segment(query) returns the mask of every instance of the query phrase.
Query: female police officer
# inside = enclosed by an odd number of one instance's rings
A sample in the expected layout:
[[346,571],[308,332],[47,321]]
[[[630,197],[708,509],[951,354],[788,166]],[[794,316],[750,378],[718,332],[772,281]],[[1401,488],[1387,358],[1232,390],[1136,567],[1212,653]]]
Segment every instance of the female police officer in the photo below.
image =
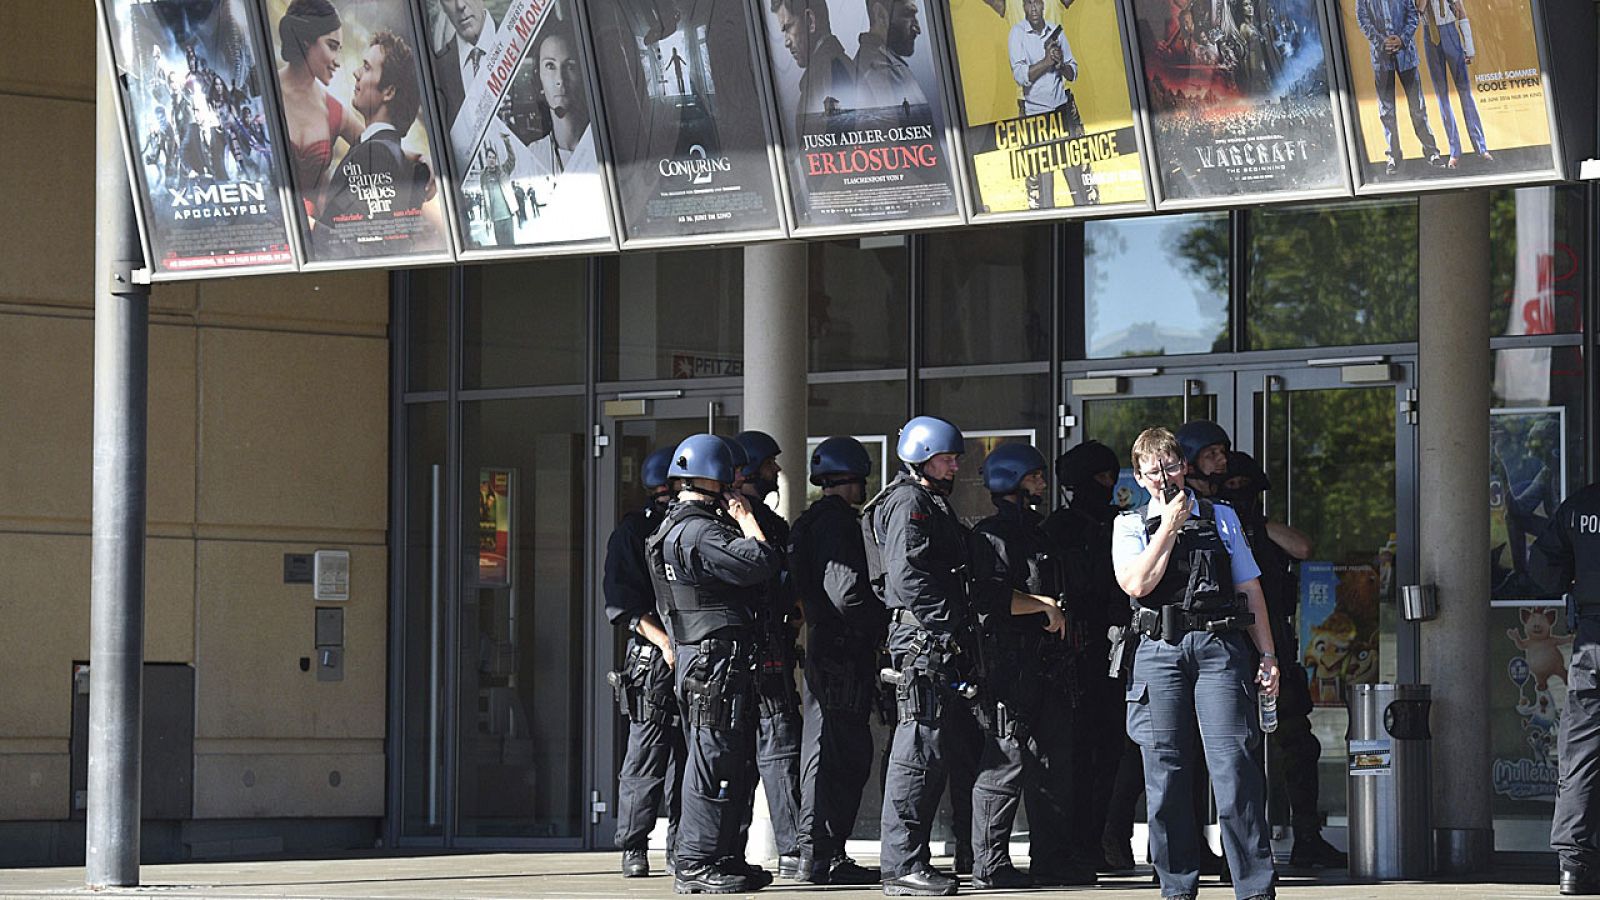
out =
[[1196,498],[1183,487],[1185,460],[1173,433],[1159,427],[1143,431],[1131,449],[1136,481],[1152,495],[1148,505],[1117,517],[1112,548],[1117,581],[1135,602],[1134,628],[1140,639],[1128,695],[1128,734],[1142,747],[1150,823],[1150,849],[1165,898],[1195,898],[1201,837],[1195,824],[1191,784],[1198,768],[1193,756],[1193,731],[1198,725],[1215,792],[1224,846],[1238,898],[1272,898],[1275,876],[1266,828],[1264,775],[1254,756],[1260,746],[1254,684],[1275,697],[1278,687],[1278,669],[1257,567],[1232,509]]

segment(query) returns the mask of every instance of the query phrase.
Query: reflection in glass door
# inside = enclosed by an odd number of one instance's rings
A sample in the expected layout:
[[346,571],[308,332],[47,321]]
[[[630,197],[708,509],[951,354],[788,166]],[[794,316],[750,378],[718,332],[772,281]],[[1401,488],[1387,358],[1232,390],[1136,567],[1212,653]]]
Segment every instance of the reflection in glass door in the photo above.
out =
[[626,732],[603,676],[620,665],[628,635],[607,623],[599,609],[605,603],[601,590],[607,542],[616,524],[627,511],[644,507],[648,497],[640,479],[644,458],[659,447],[673,447],[690,435],[707,431],[731,437],[740,430],[742,400],[738,394],[666,390],[602,396],[597,418],[597,514],[592,537],[596,612],[592,655],[596,662],[587,684],[594,715],[592,744],[596,770],[588,823],[594,845],[609,845],[615,831],[616,776],[626,744]]

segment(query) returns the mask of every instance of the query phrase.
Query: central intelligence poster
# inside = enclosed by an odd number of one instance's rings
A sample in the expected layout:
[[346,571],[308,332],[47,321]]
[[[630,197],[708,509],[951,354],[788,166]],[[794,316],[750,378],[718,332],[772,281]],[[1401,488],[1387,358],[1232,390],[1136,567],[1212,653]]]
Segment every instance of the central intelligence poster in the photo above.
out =
[[152,268],[158,277],[292,268],[294,263],[286,220],[279,150],[268,126],[263,74],[250,25],[250,12],[244,0],[123,0],[105,3],[113,53],[126,77],[120,80],[123,110],[129,127],[133,181],[150,243]]
[[797,230],[870,231],[926,225],[941,219],[959,223],[960,210],[939,74],[942,61],[937,24],[918,0],[760,0]]
[[280,62],[276,73],[297,210],[310,264],[403,258],[408,262],[450,259],[439,172],[430,131],[431,116],[424,98],[419,46],[409,4],[403,0],[267,0],[268,21]]
[[949,0],[951,28],[976,216],[1036,211],[1099,210],[1121,207],[1148,208],[1149,204],[1131,100],[1122,35],[1115,0]]
[[1334,100],[1328,42],[1317,0],[1133,0],[1135,36],[1149,116],[1155,181],[1163,207],[1201,206],[1217,202],[1343,196],[1350,192],[1341,123]]
[[696,236],[700,245],[708,234],[742,238],[783,234],[766,116],[757,82],[752,77],[751,10],[746,0],[613,0],[587,7],[608,138],[620,196],[623,241]]
[[563,246],[568,252],[612,246],[608,197],[601,169],[586,59],[570,0],[421,0],[430,44],[429,58],[448,134],[458,195],[457,214],[465,252]]

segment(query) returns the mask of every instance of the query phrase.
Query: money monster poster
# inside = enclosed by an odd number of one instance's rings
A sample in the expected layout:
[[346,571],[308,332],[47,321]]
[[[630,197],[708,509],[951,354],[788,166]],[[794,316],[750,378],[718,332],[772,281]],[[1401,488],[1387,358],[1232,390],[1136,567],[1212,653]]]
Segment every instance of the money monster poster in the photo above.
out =
[[918,0],[760,0],[797,231],[880,230],[958,220],[961,213],[938,71],[942,63],[939,37],[928,8]]
[[277,54],[276,78],[287,140],[286,153],[309,264],[405,258],[410,261],[450,258],[441,180],[430,132],[430,114],[424,98],[419,45],[409,5],[403,0],[266,0],[269,27]]
[[421,0],[431,48],[428,55],[448,137],[457,196],[457,214],[464,250],[490,252],[534,248],[573,252],[613,246],[608,194],[600,167],[594,96],[572,0]]
[[1149,204],[1132,107],[1123,40],[1114,0],[948,0],[969,173],[977,216],[1070,210],[1107,211],[1120,207],[1148,208]]
[[1534,8],[1527,0],[1338,0],[1354,112],[1356,169],[1363,186],[1379,190],[1414,190],[1420,185],[1465,180],[1526,182],[1542,173],[1554,178],[1559,173]]
[[1162,207],[1200,206],[1214,203],[1347,195],[1348,183],[1340,120],[1334,99],[1327,40],[1317,0],[1196,0],[1187,4],[1161,0],[1132,0],[1133,23],[1150,123],[1153,176]]
[[782,235],[766,116],[758,86],[752,77],[751,8],[746,0],[613,0],[587,7],[609,144],[618,181],[623,242],[693,236],[700,245],[710,236]]
[[284,208],[279,152],[268,124],[262,95],[264,86],[246,0],[106,0],[104,10],[117,66],[127,76],[120,80],[133,179],[150,245],[152,269],[156,277],[293,268],[294,260]]

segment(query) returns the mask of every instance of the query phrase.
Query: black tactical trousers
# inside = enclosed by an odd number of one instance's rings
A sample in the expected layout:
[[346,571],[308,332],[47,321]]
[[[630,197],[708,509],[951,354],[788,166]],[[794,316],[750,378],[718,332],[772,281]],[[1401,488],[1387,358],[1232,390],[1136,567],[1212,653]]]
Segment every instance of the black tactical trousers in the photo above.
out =
[[973,796],[972,836],[975,877],[985,878],[1012,864],[1008,846],[1020,802],[1026,798],[1030,829],[1030,861],[1038,869],[1061,869],[1073,850],[1069,836],[1071,816],[1078,814],[1072,802],[1072,710],[1064,697],[1054,706],[1047,713],[1028,716],[1023,726],[1025,733],[1000,734],[993,728],[986,729]]
[[1096,857],[1102,844],[1119,772],[1126,748],[1133,746],[1132,761],[1139,772],[1138,785],[1128,805],[1129,811],[1142,789],[1142,760],[1136,749],[1126,738],[1124,688],[1121,680],[1107,677],[1099,662],[1106,655],[1090,649],[1085,655],[1091,671],[1079,677],[1084,689],[1073,732],[1073,782],[1075,803],[1071,829],[1075,853],[1090,860]]
[[[685,678],[696,669],[695,661],[701,654],[700,645],[675,643],[676,665],[674,672],[683,720],[686,759],[681,797],[681,815],[676,846],[676,863],[680,871],[691,870],[727,857],[742,856],[741,830],[748,821],[755,753],[754,689],[747,681],[741,692],[745,706],[727,727],[695,724],[690,711],[692,699],[685,688]],[[730,666],[726,659],[718,659],[709,671],[712,679],[727,679]]]
[[[759,780],[765,791],[775,844],[780,855],[789,856],[797,853],[801,801],[800,792],[800,767],[802,720],[798,710],[760,718],[757,724],[755,763]],[[746,838],[753,807],[755,784],[753,780],[750,784],[750,799],[742,832]]]
[[1579,617],[1568,674],[1566,709],[1560,723],[1559,746],[1559,781],[1552,827],[1551,845],[1559,853],[1562,869],[1588,872],[1592,876],[1600,873],[1600,616],[1585,613]]
[[1278,729],[1271,734],[1268,744],[1271,766],[1281,772],[1289,806],[1291,827],[1296,836],[1321,832],[1321,815],[1318,807],[1320,792],[1318,765],[1321,753],[1321,744],[1312,731],[1308,715],[1280,717]]
[[[669,821],[667,843],[669,858],[673,851],[680,819],[680,787],[683,777],[685,754],[683,732],[679,724],[629,719],[626,751],[618,774],[618,784],[616,845],[623,850],[645,849],[664,800]],[[648,671],[646,689],[676,712],[672,670],[658,653]]]
[[[983,736],[970,702],[951,691],[949,684],[935,679],[925,686],[930,696],[923,699],[938,701],[915,718],[897,723],[891,742],[881,817],[881,846],[880,866],[885,881],[905,875],[927,862],[931,856],[929,843],[936,813],[948,780],[954,771],[976,771]],[[917,628],[896,624],[890,632],[895,668],[906,670],[905,648]],[[962,792],[952,785],[953,806]]]
[[801,799],[798,842],[800,850],[818,862],[831,861],[841,856],[855,823],[862,796],[871,774],[874,752],[869,720],[875,676],[876,651],[868,651],[856,659],[830,657],[814,650],[808,657],[805,675],[807,689],[803,699],[803,746],[801,760]]

